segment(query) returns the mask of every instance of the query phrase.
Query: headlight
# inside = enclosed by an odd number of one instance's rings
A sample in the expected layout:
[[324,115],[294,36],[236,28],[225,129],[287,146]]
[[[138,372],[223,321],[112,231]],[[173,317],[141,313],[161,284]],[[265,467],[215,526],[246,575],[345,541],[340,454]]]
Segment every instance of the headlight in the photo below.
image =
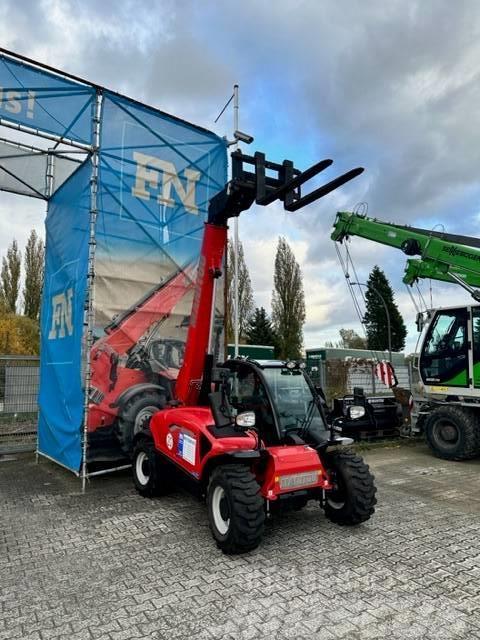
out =
[[305,472],[295,474],[287,475],[283,475],[278,477],[278,481],[281,489],[291,489],[299,487],[303,487],[317,484],[320,471],[316,469],[315,471]]
[[251,428],[255,426],[255,413],[252,411],[247,411],[237,415],[235,420],[237,425],[243,428]]
[[353,405],[348,407],[347,411],[349,419],[354,420],[361,418],[366,414],[365,409],[363,406]]

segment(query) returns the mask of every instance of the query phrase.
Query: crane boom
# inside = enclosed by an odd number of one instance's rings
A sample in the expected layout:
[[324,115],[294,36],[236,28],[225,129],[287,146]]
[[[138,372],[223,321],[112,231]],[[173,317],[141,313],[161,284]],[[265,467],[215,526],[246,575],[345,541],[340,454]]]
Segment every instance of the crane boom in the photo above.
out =
[[409,256],[417,256],[421,258],[407,260],[403,281],[411,285],[420,278],[429,278],[459,284],[468,291],[476,300],[480,300],[480,292],[475,288],[480,287],[480,240],[476,238],[451,234],[386,222],[349,212],[338,212],[336,218],[331,236],[334,241],[342,242],[346,238],[353,236],[361,237],[399,249]]

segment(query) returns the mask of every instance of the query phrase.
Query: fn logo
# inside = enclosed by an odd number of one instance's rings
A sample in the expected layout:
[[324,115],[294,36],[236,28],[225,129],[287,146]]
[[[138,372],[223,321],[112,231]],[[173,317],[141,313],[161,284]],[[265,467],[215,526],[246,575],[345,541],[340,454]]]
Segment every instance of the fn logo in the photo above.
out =
[[72,306],[73,288],[69,288],[63,293],[57,294],[52,297],[52,323],[48,338],[50,340],[73,335],[73,310]]

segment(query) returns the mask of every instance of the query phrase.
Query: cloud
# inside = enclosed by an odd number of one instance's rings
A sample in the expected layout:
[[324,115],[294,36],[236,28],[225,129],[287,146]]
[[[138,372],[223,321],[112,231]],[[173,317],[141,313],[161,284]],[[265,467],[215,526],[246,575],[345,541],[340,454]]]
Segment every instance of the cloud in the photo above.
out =
[[[441,0],[431,4],[416,0],[318,2],[279,0],[275,4],[244,0],[241,9],[231,0],[221,3],[165,0],[151,4],[120,0],[94,1],[52,0],[16,2],[4,0],[0,7],[0,37],[5,46],[134,97],[223,134],[231,131],[231,112],[227,112],[216,126],[212,121],[230,95],[234,81],[240,83],[240,127],[256,136],[255,146],[274,159],[292,158],[301,169],[326,156],[336,162],[318,181],[326,181],[356,165],[366,166],[366,172],[353,182],[293,216],[274,208],[253,210],[240,219],[240,229],[258,303],[269,307],[273,278],[273,262],[278,234],[287,236],[303,269],[307,306],[306,343],[331,339],[341,326],[359,327],[329,233],[337,210],[351,209],[359,202],[368,201],[370,215],[400,223],[415,223],[428,228],[439,222],[448,230],[477,235],[480,228],[478,171],[480,152],[475,133],[480,127],[480,69],[480,7],[474,0],[457,3]],[[412,333],[413,306],[401,283],[405,258],[397,251],[354,238],[350,246],[359,278],[365,279],[374,264],[379,264],[390,279]],[[2,195],[0,228],[3,247],[33,221],[32,212],[36,206],[39,227],[43,218],[43,203],[4,201]],[[436,285],[434,302],[441,303],[445,296],[468,298],[457,288]]]

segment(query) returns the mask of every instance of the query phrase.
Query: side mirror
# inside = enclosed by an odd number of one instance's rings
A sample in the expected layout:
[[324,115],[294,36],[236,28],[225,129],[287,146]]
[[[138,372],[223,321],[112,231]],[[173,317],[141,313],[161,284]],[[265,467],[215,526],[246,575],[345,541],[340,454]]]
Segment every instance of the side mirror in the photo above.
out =
[[357,420],[361,418],[365,415],[366,411],[365,412],[365,407],[356,405],[352,405],[347,408],[347,416],[349,420]]
[[248,429],[255,426],[255,413],[252,411],[246,411],[248,412],[243,412],[237,415],[235,421],[237,426]]

